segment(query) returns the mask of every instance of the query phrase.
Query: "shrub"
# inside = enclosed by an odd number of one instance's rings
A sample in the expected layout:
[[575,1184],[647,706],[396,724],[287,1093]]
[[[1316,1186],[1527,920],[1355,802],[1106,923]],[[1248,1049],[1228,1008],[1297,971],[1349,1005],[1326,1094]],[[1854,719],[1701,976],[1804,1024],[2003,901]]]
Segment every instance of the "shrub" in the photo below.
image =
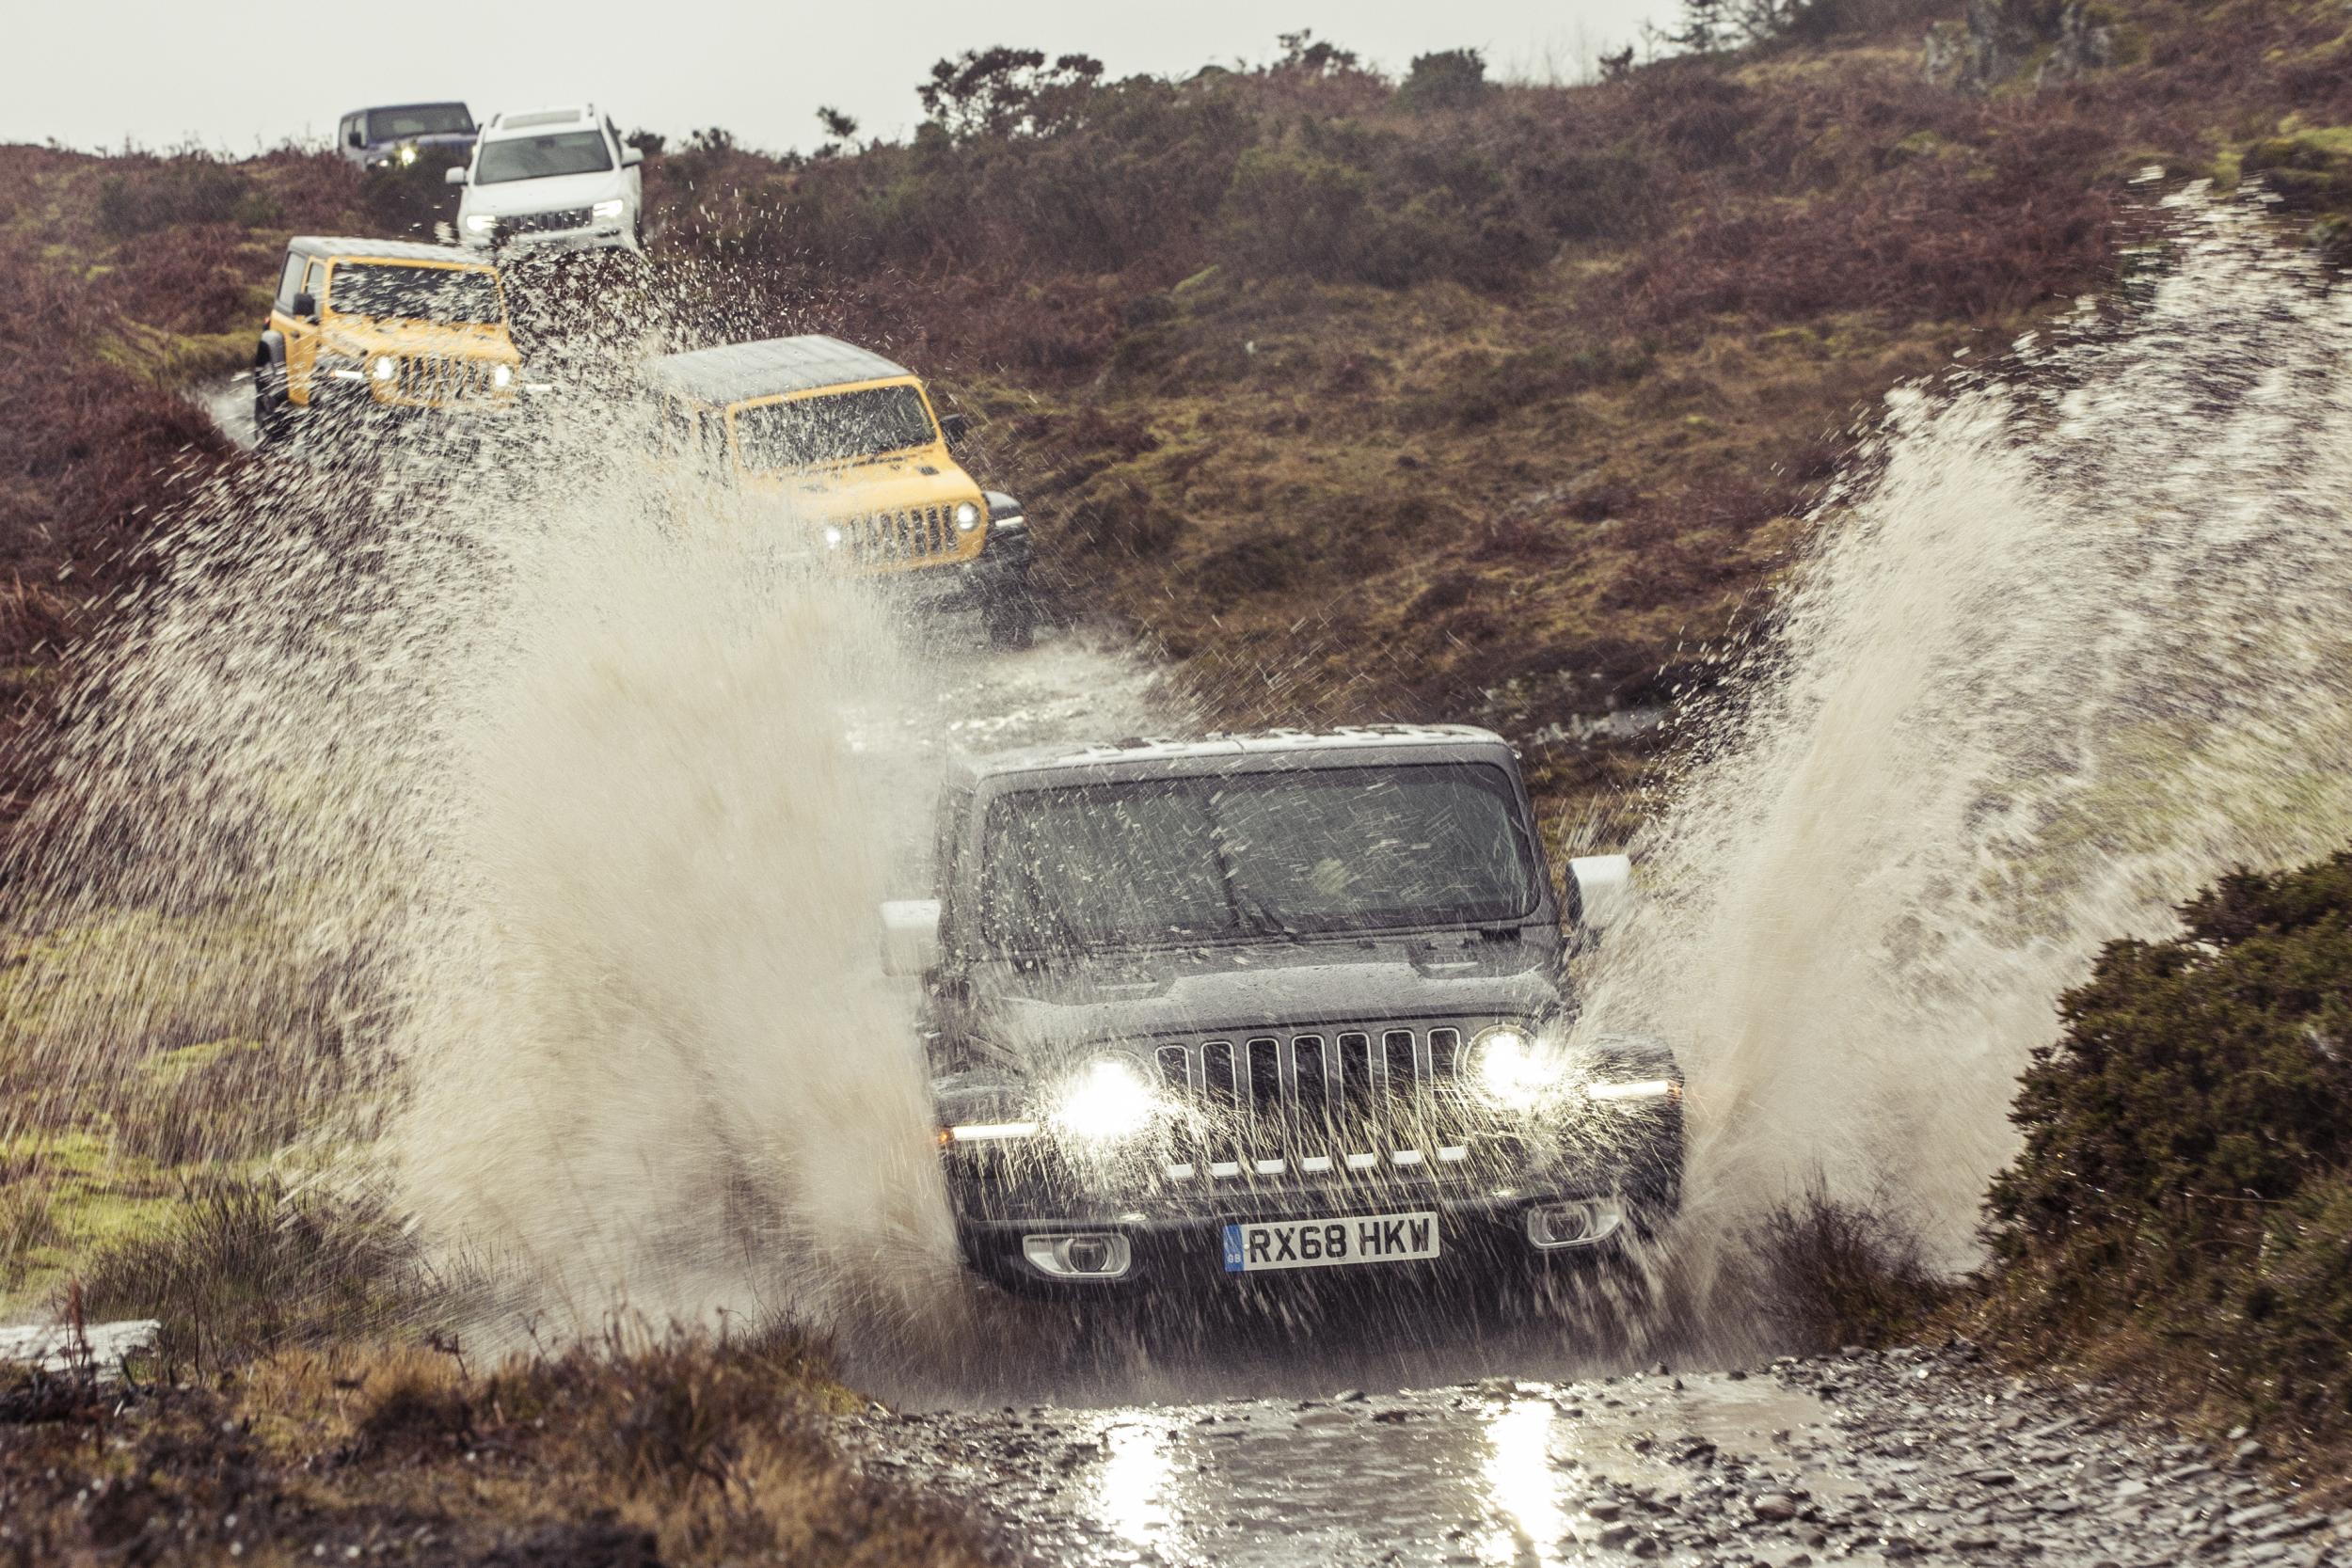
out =
[[80,1277],[86,1309],[92,1318],[156,1318],[164,1324],[159,1348],[167,1358],[202,1370],[231,1366],[275,1348],[381,1330],[420,1311],[428,1277],[395,1224],[362,1205],[289,1190],[275,1179],[228,1179],[194,1187],[167,1229],[121,1241],[95,1256]]
[[1915,1326],[1949,1294],[1924,1262],[1914,1231],[1900,1219],[1875,1206],[1835,1199],[1817,1182],[1769,1213],[1749,1238],[1756,1307],[1782,1344],[1818,1353],[1851,1344],[1877,1345],[1892,1341]]
[[2013,1108],[2025,1147],[1991,1190],[1989,1234],[2003,1269],[1994,1307],[2074,1349],[2149,1344],[2193,1386],[2207,1380],[2247,1408],[2280,1411],[2320,1436],[2352,1435],[2352,1373],[2344,1351],[2352,1326],[2352,1187],[2344,1174],[2352,1158],[2352,851],[2280,875],[2233,874],[2183,908],[2184,934],[2169,942],[2115,942],[2103,954],[2090,981],[2062,999],[2063,1036],[2036,1053]]
[[1483,53],[1474,49],[1455,49],[1417,56],[1411,61],[1406,77],[1398,88],[1399,101],[1408,106],[1449,109],[1466,108],[1476,104],[1488,89]]
[[105,176],[101,184],[96,212],[97,224],[103,233],[119,238],[183,224],[275,221],[275,208],[257,194],[247,174],[239,167],[201,154],[183,154]]

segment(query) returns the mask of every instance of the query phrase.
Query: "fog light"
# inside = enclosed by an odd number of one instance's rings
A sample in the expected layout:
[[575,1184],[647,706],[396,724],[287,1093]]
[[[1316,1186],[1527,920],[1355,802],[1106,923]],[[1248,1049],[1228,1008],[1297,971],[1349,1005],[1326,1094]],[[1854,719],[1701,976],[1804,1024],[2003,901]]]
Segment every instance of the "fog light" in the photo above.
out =
[[1132,1268],[1132,1250],[1127,1238],[1119,1232],[1038,1233],[1023,1237],[1023,1253],[1028,1263],[1041,1274],[1056,1279],[1114,1279],[1126,1275]]
[[1525,1212],[1525,1230],[1531,1243],[1541,1251],[1595,1245],[1609,1239],[1624,1225],[1623,1207],[1613,1199],[1591,1199],[1534,1205]]

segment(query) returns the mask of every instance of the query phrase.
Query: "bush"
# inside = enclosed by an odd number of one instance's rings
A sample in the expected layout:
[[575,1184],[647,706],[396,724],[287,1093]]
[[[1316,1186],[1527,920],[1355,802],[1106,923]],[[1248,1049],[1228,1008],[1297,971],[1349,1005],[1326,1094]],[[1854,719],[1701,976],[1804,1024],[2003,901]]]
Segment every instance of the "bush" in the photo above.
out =
[[2152,1345],[2195,1383],[2209,1379],[2247,1409],[2280,1411],[2321,1436],[2352,1436],[2352,1187],[2344,1175],[2352,1158],[2352,851],[2291,873],[2232,875],[2182,909],[2186,930],[2171,942],[2110,943],[2089,982],[2062,999],[2063,1037],[2036,1053],[2012,1111],[2025,1148],[1992,1188],[1990,1236],[2003,1269],[1995,1307],[2027,1319],[2072,1348]]
[[80,1277],[85,1308],[92,1318],[157,1318],[163,1324],[159,1349],[168,1360],[204,1370],[232,1366],[274,1349],[380,1331],[421,1312],[429,1280],[409,1243],[391,1221],[362,1205],[290,1191],[274,1179],[228,1179],[193,1188],[168,1229],[122,1241],[96,1255]]
[[1486,92],[1486,63],[1480,50],[1456,49],[1417,56],[1410,63],[1407,75],[1399,87],[1399,101],[1409,106],[1452,109],[1474,106]]
[[276,220],[275,207],[257,193],[247,174],[239,167],[204,155],[184,154],[106,176],[101,184],[96,214],[98,227],[106,235],[120,238],[179,225],[224,222],[266,223]]

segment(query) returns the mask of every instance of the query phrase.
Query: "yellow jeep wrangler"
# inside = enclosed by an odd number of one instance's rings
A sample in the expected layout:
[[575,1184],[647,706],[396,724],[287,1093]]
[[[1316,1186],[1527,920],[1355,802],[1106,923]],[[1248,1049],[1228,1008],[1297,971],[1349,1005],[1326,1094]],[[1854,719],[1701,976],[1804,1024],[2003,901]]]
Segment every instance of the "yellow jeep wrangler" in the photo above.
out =
[[881,577],[930,608],[977,608],[999,645],[1025,646],[1034,631],[1035,609],[1029,587],[1031,550],[1025,510],[1011,497],[980,488],[951,453],[965,435],[963,415],[937,416],[921,380],[905,367],[835,338],[809,335],[712,347],[657,358],[644,368],[643,382],[658,401],[664,448],[676,458],[702,461],[760,509],[767,500],[810,534],[809,546],[853,573]]
[[455,248],[404,242],[300,236],[291,240],[269,317],[254,356],[254,413],[258,437],[266,444],[291,435],[298,419],[319,415],[427,410],[485,410],[510,406],[522,388],[521,359],[510,335],[500,277],[489,261]]

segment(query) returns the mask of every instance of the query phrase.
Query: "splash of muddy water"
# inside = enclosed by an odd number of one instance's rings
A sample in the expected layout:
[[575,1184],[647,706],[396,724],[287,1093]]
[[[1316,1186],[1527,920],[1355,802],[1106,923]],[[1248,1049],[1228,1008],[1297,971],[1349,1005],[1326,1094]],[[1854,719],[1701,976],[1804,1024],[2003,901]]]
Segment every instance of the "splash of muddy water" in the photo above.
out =
[[[935,1338],[952,1269],[909,1002],[879,975],[876,915],[898,846],[915,838],[936,756],[916,739],[943,673],[911,652],[898,619],[835,577],[783,559],[776,543],[806,531],[651,463],[625,417],[587,405],[477,454],[321,453],[252,465],[188,509],[161,578],[95,650],[56,777],[10,876],[15,929],[48,933],[54,960],[37,1008],[15,991],[5,1060],[42,1090],[0,1106],[0,1136],[43,1132],[106,1108],[122,1127],[179,1126],[173,1162],[273,1157],[294,1184],[362,1189],[406,1218],[444,1266],[484,1287],[477,1328],[558,1338],[626,1312],[659,1323],[781,1314],[868,1336],[917,1322]],[[188,1072],[154,1072],[159,1051],[197,1045]]]
[[2266,241],[2247,214],[2180,200],[2165,270],[2120,322],[2087,315],[1994,372],[1896,395],[1852,481],[1825,506],[1813,546],[1724,699],[1692,721],[1674,802],[1640,846],[1652,905],[1606,952],[1590,1017],[1661,1032],[1685,1054],[1695,1131],[1686,1244],[1727,1250],[1764,1210],[1816,1179],[1837,1199],[1878,1205],[1917,1227],[1945,1265],[1968,1261],[1986,1182],[2014,1148],[2005,1115],[2030,1050],[2056,1037],[2055,1000],[2112,937],[2169,933],[2172,907],[2222,870],[2300,862],[2344,843],[2352,817],[2352,304],[2307,261]]

